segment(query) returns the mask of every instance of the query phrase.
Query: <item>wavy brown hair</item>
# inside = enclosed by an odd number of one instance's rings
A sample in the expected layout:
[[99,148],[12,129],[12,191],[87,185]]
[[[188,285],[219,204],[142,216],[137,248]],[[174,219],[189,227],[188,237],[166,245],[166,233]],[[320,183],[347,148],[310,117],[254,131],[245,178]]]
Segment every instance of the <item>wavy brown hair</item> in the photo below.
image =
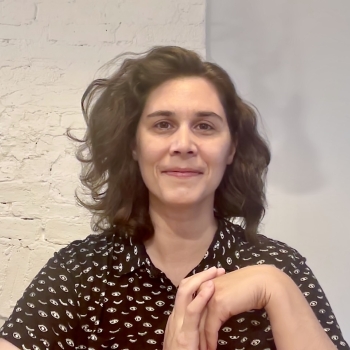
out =
[[82,98],[82,110],[87,126],[86,133],[82,139],[75,138],[68,130],[69,138],[81,143],[76,154],[78,160],[82,163],[81,181],[91,198],[87,202],[77,195],[78,202],[92,213],[91,225],[94,232],[124,231],[140,240],[149,238],[154,231],[149,212],[148,191],[142,179],[138,164],[132,157],[132,146],[134,142],[138,123],[148,96],[152,90],[168,80],[183,77],[201,77],[213,84],[217,91],[225,111],[232,139],[238,143],[234,161],[227,167],[222,180],[215,194],[214,209],[216,216],[228,219],[242,218],[246,239],[251,242],[257,242],[257,232],[259,224],[265,212],[265,182],[267,167],[270,161],[270,152],[266,143],[259,134],[257,128],[257,115],[253,108],[246,103],[239,97],[229,76],[224,69],[213,63],[203,61],[196,52],[179,47],[171,46],[160,46],[141,54],[125,53],[107,65],[111,67],[123,58],[118,68],[107,78],[94,80],[88,87]]

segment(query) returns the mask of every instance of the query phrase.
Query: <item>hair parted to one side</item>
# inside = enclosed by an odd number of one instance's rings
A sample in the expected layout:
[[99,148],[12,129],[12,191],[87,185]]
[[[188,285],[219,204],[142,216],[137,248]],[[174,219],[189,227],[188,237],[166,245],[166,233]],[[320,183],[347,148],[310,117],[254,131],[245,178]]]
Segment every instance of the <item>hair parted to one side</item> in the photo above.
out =
[[237,144],[236,153],[232,164],[228,165],[215,195],[214,205],[215,215],[227,219],[242,218],[246,239],[253,243],[257,242],[257,234],[259,223],[264,215],[266,206],[265,187],[267,168],[270,161],[270,152],[266,143],[259,134],[257,128],[257,116],[254,110],[237,95],[234,85],[225,70],[213,63],[203,61],[196,52],[179,47],[171,46],[159,46],[141,54],[128,53],[118,56],[117,61],[129,55],[115,72],[107,78],[94,80],[89,86],[82,97],[82,108],[87,127],[84,137],[80,140],[67,131],[70,138],[81,143],[76,153],[77,159],[82,163],[81,182],[88,191],[90,198],[88,202],[83,200],[77,195],[78,202],[92,213],[92,229],[96,232],[107,232],[121,230],[140,240],[147,239],[153,234],[154,230],[149,213],[148,191],[142,179],[138,164],[133,158],[132,153],[138,123],[148,96],[152,90],[169,80],[184,77],[201,77],[213,84],[217,91],[225,111],[232,138]]

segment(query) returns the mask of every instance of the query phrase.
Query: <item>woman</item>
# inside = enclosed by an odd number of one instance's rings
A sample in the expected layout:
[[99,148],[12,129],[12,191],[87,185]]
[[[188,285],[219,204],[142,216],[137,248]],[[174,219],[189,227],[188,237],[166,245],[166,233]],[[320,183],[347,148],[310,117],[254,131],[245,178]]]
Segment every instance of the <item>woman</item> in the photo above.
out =
[[[258,225],[264,213],[264,178],[270,159],[268,147],[258,133],[255,112],[239,98],[227,73],[215,64],[202,61],[196,53],[177,47],[158,47],[133,59],[126,59],[111,77],[94,81],[83,96],[82,105],[88,128],[77,157],[83,164],[82,182],[90,191],[92,200],[88,203],[80,202],[93,213],[93,230],[100,233],[72,243],[58,252],[38,274],[19,301],[9,319],[1,329],[1,349],[67,349],[71,348],[84,349],[217,349],[349,349],[324,294],[301,254],[283,243],[257,234]],[[234,218],[243,218],[243,226],[232,224]]]

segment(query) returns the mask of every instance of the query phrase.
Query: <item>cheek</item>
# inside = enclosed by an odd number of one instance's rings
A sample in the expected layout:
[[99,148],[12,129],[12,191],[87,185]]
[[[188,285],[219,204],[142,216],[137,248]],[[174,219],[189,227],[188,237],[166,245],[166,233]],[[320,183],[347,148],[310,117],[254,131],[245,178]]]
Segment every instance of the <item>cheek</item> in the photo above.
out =
[[229,159],[229,151],[227,146],[226,145],[222,145],[214,146],[216,145],[211,145],[211,147],[208,147],[205,153],[206,155],[207,160],[211,163],[213,167],[219,171],[221,171],[221,169],[226,167],[228,159]]
[[158,163],[161,158],[161,151],[154,143],[150,142],[148,143],[144,143],[139,146],[137,151],[138,159],[137,159],[142,172],[142,168],[146,169],[154,166]]

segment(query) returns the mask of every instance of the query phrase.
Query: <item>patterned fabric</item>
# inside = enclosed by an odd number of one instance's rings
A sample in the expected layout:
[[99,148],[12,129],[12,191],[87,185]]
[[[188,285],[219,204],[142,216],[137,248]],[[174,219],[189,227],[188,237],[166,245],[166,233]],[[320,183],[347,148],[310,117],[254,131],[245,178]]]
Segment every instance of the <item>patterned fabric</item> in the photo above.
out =
[[[167,320],[172,311],[177,290],[165,274],[152,264],[142,244],[135,243],[131,238],[107,235],[92,235],[81,241],[75,241],[57,253],[37,275],[18,302],[11,316],[0,330],[0,336],[22,349],[161,349]],[[324,329],[338,349],[349,349],[344,339],[324,293],[310,270],[305,263],[305,259],[294,249],[281,242],[260,235],[263,245],[255,246],[245,242],[243,228],[220,219],[218,229],[211,245],[200,263],[188,276],[202,271],[212,266],[223,267],[229,272],[247,266],[257,264],[273,264],[282,270],[293,279],[305,296]],[[270,323],[265,310],[254,310],[233,317],[225,323],[219,333],[218,349],[275,349]]]

